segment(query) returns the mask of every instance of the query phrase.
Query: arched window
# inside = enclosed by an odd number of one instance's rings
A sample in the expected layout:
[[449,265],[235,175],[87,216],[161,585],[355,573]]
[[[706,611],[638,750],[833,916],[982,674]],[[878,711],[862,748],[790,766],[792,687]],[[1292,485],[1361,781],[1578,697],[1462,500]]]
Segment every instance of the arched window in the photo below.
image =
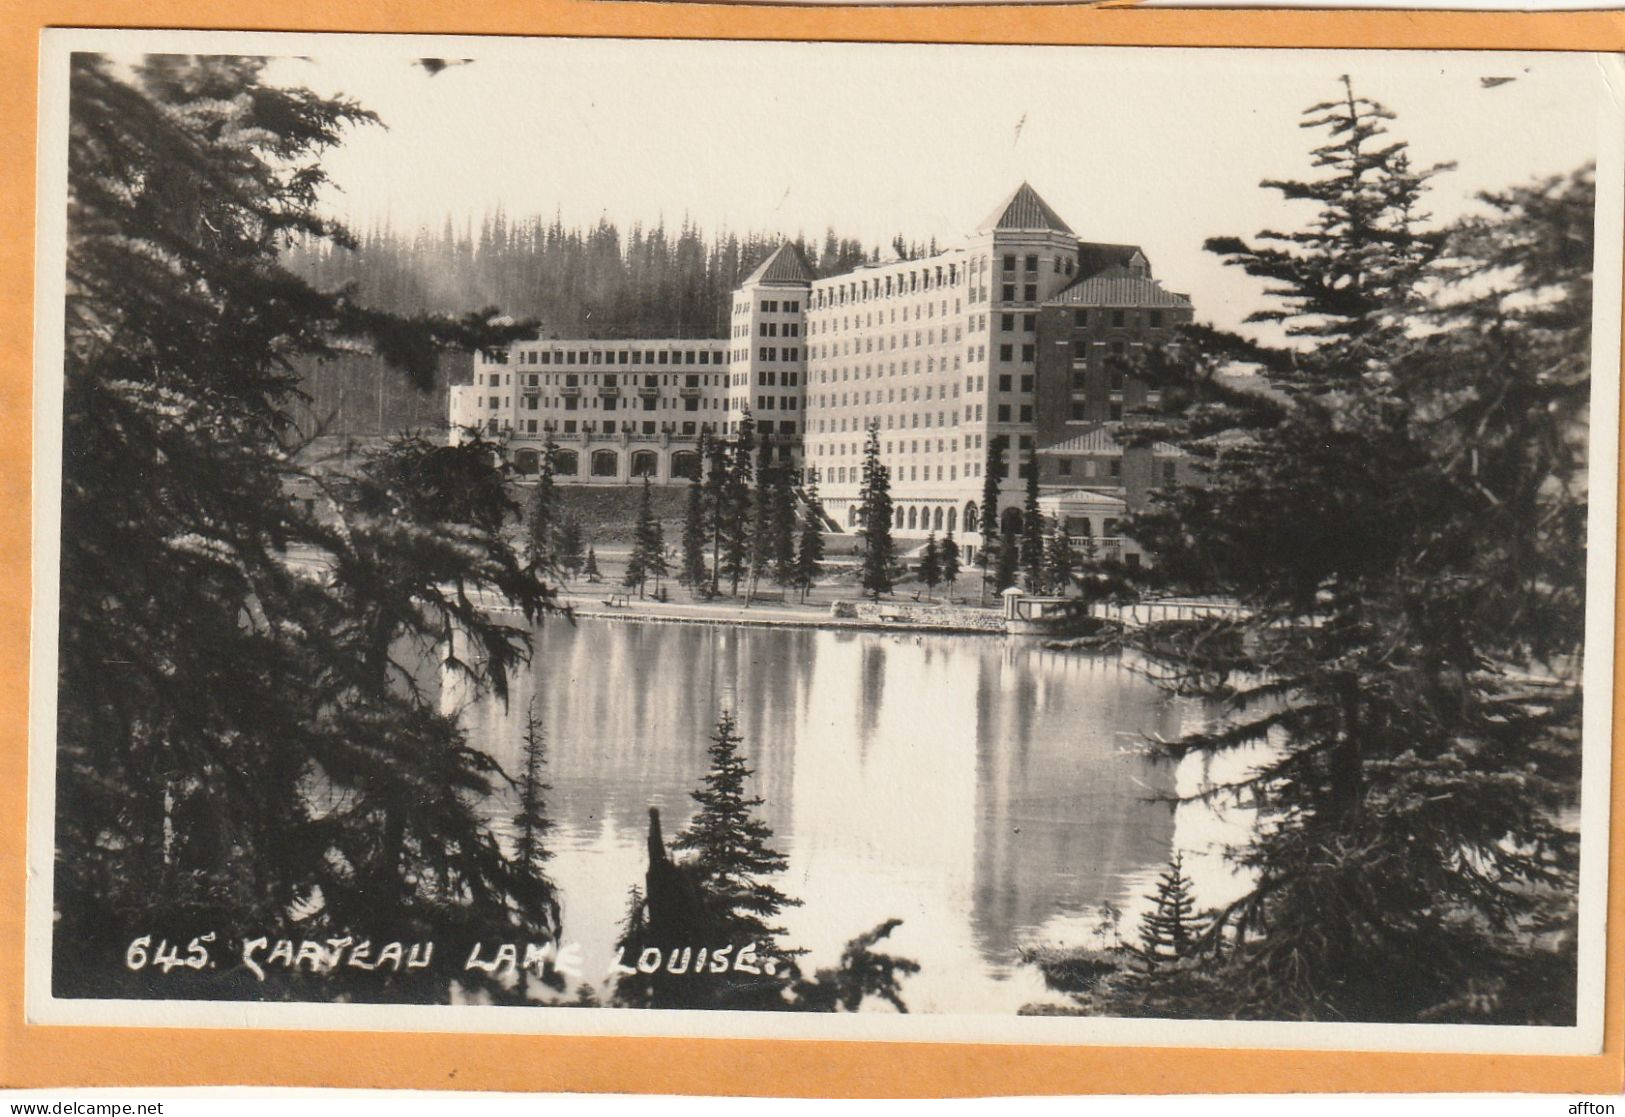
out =
[[964,531],[968,533],[978,531],[978,509],[975,501],[967,502],[964,511]]
[[671,468],[673,477],[681,477],[696,481],[701,479],[701,465],[699,456],[697,452],[684,450],[674,452],[671,459]]
[[533,475],[539,473],[540,463],[540,456],[536,450],[528,449],[522,449],[515,454],[515,467],[517,472],[522,475]]
[[895,508],[895,520],[894,527],[901,530],[905,525],[905,510],[901,505]]
[[554,456],[554,474],[561,476],[575,476],[578,471],[578,457],[576,452],[572,450],[556,450]]
[[858,522],[858,509],[856,505],[848,505],[848,526],[856,526]]
[[658,460],[656,452],[651,450],[640,450],[633,453],[631,459],[631,475],[635,478],[653,478],[657,476]]
[[957,509],[950,507],[946,513],[946,529],[950,534],[956,530],[956,519]]
[[917,528],[918,509],[914,506],[909,506],[907,514],[907,525],[908,529],[913,530]]
[[618,456],[615,451],[607,449],[600,449],[592,453],[591,460],[591,468],[593,477],[616,477],[618,469]]
[[932,525],[934,530],[939,531],[943,530],[944,516],[944,510],[941,506],[937,506],[932,515]]

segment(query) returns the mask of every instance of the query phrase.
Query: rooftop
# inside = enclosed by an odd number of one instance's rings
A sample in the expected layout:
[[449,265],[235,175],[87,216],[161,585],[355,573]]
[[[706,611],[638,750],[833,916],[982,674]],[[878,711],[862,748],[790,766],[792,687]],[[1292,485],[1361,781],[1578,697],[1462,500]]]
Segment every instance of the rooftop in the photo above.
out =
[[1072,230],[1027,182],[1023,182],[1008,196],[978,225],[976,232],[983,233],[995,230],[1043,230],[1072,234]]
[[1192,303],[1187,295],[1166,290],[1142,270],[1116,264],[1081,279],[1046,301],[1046,305],[1057,305],[1083,307],[1137,307],[1192,309]]
[[[1122,453],[1124,446],[1117,439],[1109,426],[1103,424],[1065,441],[1038,448],[1037,453],[1066,456],[1090,454],[1115,456]],[[1184,454],[1177,446],[1164,442],[1155,442],[1152,448],[1156,456],[1178,456]]]
[[740,286],[761,285],[807,286],[815,277],[814,272],[795,245],[785,241],[756,268]]

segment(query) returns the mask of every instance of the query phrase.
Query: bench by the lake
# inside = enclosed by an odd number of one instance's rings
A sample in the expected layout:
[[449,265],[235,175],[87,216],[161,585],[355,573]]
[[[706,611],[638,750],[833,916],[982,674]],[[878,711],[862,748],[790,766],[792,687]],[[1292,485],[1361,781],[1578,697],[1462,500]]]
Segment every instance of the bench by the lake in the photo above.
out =
[[784,604],[786,600],[786,593],[782,591],[756,591],[749,594],[746,601],[747,605],[759,602]]
[[624,608],[629,606],[629,598],[627,594],[613,594],[602,602],[605,606],[613,608]]

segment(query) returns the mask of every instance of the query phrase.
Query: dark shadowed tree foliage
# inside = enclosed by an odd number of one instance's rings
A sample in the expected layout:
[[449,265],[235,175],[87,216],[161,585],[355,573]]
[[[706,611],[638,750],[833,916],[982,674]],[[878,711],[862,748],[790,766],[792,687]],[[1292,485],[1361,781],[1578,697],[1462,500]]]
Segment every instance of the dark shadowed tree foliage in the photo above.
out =
[[[1577,805],[1594,180],[1590,170],[1487,198],[1486,214],[1431,232],[1419,207],[1429,173],[1413,170],[1405,146],[1383,134],[1387,111],[1344,85],[1342,97],[1307,110],[1306,127],[1327,132],[1314,181],[1267,184],[1319,211],[1302,232],[1264,234],[1265,248],[1225,238],[1209,246],[1270,283],[1276,304],[1253,318],[1282,324],[1290,341],[1280,349],[1199,328],[1140,368],[1164,401],[1133,437],[1178,442],[1207,473],[1203,486],[1170,486],[1128,528],[1155,560],[1145,572],[1093,564],[1093,586],[1228,594],[1244,605],[1243,619],[1208,626],[1229,650],[1221,670],[1199,656],[1169,664],[1174,682],[1222,703],[1216,722],[1173,743],[1174,754],[1240,754],[1246,770],[1219,790],[1257,805],[1259,829],[1236,854],[1252,885],[1217,915],[1204,944],[1215,952],[1200,984],[1206,1014],[1336,1019],[1570,1023],[1574,1020],[1577,839],[1564,817]],[[1150,978],[1136,986],[1139,1008],[1169,1001]],[[1244,361],[1252,376],[1220,376]]]
[[801,495],[805,504],[796,552],[795,583],[800,591],[801,600],[805,601],[811,589],[821,576],[825,550],[822,533],[825,514],[818,493],[816,467],[808,467]]
[[[485,314],[401,318],[359,305],[348,291],[323,291],[283,268],[280,253],[293,238],[346,243],[346,233],[314,213],[322,152],[371,116],[353,103],[263,84],[254,58],[153,56],[126,70],[81,53],[71,65],[58,736],[55,989],[63,995],[288,996],[444,999],[446,977],[343,973],[319,984],[259,982],[238,966],[152,977],[124,969],[124,947],[139,934],[184,939],[208,928],[228,959],[245,933],[434,939],[442,950],[511,928],[512,913],[525,912],[538,939],[557,929],[535,877],[504,851],[475,807],[504,775],[418,687],[417,659],[426,650],[449,674],[503,690],[505,672],[528,655],[528,627],[552,607],[551,592],[502,534],[517,516],[491,445],[440,447],[405,438],[323,493],[313,513],[286,488],[298,475],[290,413],[300,398],[293,362],[366,346],[421,386],[445,349],[499,349],[535,328]],[[474,603],[483,592],[507,598],[518,614],[513,625],[492,621]]]
[[988,438],[983,466],[983,490],[980,517],[978,522],[981,544],[978,550],[977,560],[982,572],[981,591],[985,601],[989,571],[995,562],[999,549],[999,524],[998,509],[1001,481],[1005,466],[1006,435],[995,435]]
[[782,910],[801,904],[767,880],[786,870],[788,860],[771,846],[772,830],[755,814],[764,801],[747,793],[746,782],[753,774],[741,750],[742,742],[731,714],[722,713],[708,751],[711,766],[692,797],[700,809],[671,843],[672,856],[663,840],[659,812],[651,808],[645,889],[634,889],[621,942],[622,971],[616,981],[615,1003],[635,1007],[800,1011],[855,1011],[866,997],[875,997],[906,1013],[899,981],[919,969],[917,963],[873,950],[901,921],[892,919],[848,943],[838,965],[805,978],[796,960],[803,952],[780,942],[785,929],[773,925]]

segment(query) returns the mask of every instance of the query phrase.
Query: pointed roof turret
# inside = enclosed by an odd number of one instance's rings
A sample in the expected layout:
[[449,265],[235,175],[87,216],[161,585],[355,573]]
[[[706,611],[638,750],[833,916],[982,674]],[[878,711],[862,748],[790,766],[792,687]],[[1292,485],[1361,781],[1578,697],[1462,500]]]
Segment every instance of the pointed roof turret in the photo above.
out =
[[1073,231],[1027,182],[1023,181],[1015,190],[1000,203],[976,229],[979,234],[997,230],[1045,230],[1069,234]]
[[808,286],[816,276],[795,244],[785,241],[759,265],[741,285],[779,285]]

